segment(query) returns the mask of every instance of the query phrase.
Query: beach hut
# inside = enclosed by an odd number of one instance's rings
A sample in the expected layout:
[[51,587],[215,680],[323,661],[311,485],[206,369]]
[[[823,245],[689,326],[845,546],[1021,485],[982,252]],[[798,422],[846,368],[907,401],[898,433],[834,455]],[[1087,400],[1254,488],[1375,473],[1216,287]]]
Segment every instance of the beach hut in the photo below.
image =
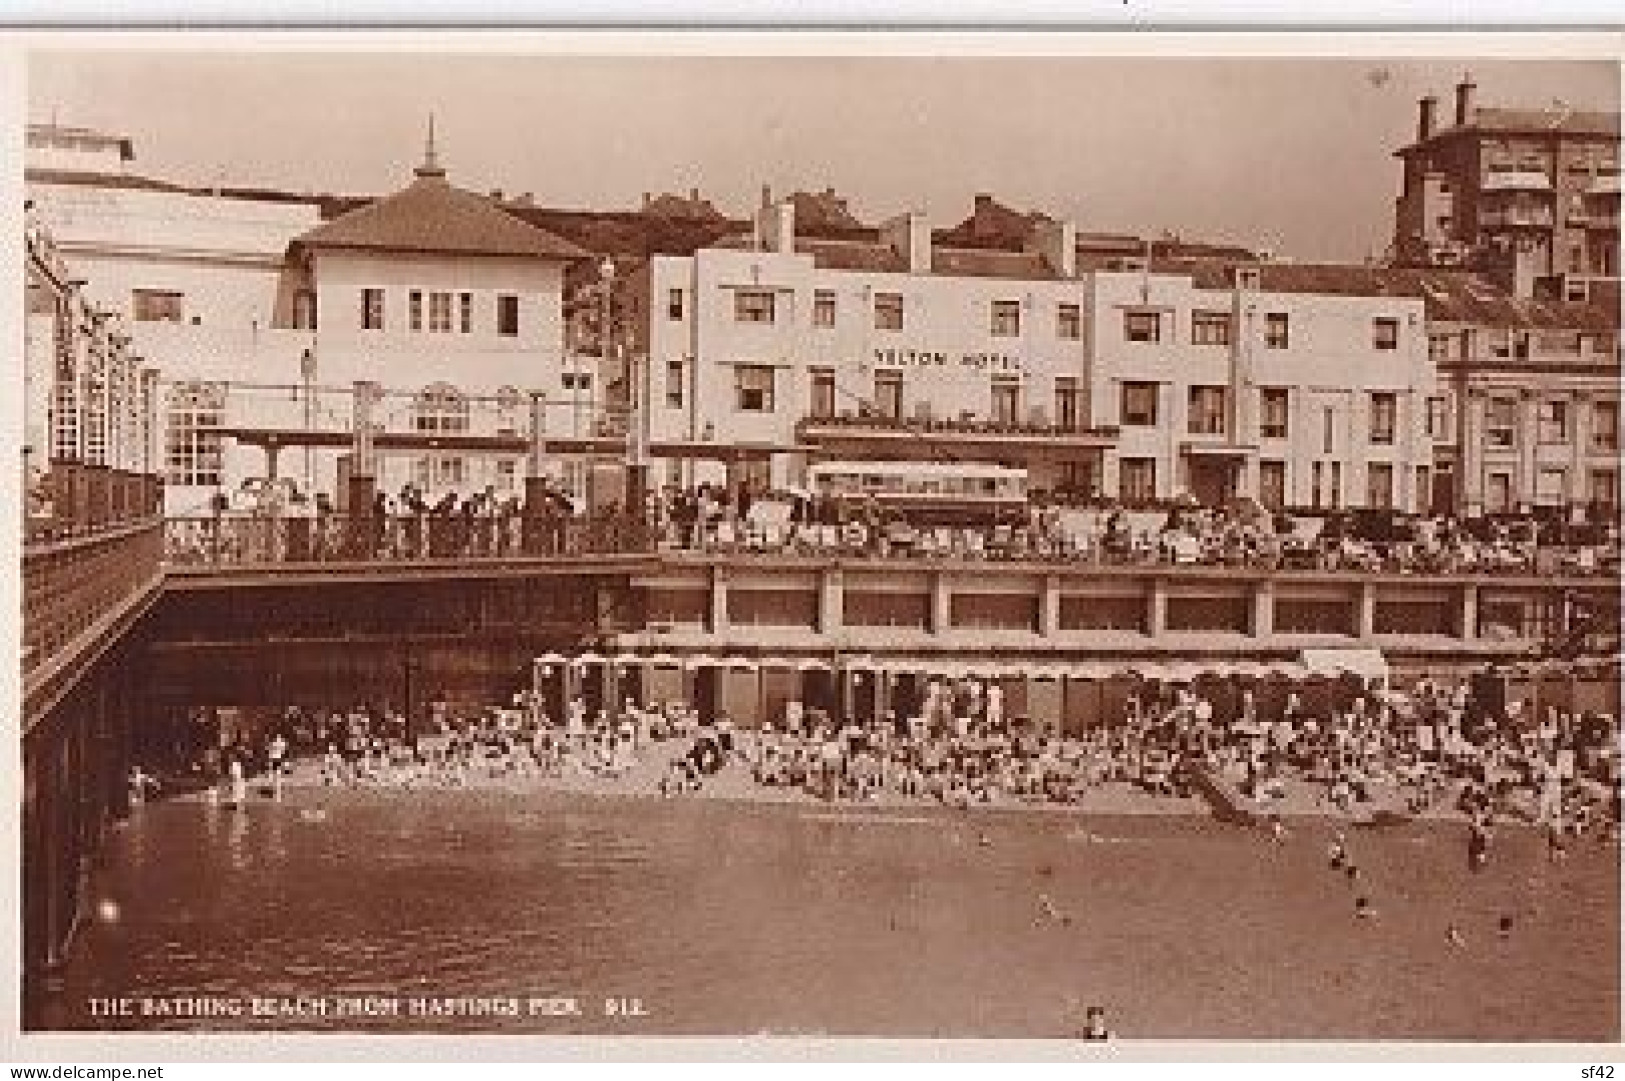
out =
[[644,657],[642,661],[642,702],[650,707],[668,704],[674,705],[685,704],[690,700],[682,661],[672,655],[663,653]]
[[762,719],[762,696],[759,663],[748,658],[730,657],[719,668],[719,691],[718,716],[728,716],[738,727],[759,727]]

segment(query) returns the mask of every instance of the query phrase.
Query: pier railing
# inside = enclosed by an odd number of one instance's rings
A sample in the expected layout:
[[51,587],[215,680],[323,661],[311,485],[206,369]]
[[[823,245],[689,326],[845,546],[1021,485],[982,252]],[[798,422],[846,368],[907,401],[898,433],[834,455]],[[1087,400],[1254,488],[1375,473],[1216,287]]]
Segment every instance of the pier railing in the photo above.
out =
[[24,544],[22,562],[23,587],[22,668],[25,679],[48,662],[63,658],[74,644],[99,627],[111,622],[133,602],[156,588],[161,580],[163,523],[154,517],[77,532],[61,539],[35,539]]
[[378,563],[429,563],[653,553],[654,536],[644,524],[629,516],[558,517],[370,516],[329,515],[313,517],[224,516],[168,519],[164,528],[163,559],[175,568],[243,568],[284,565]]

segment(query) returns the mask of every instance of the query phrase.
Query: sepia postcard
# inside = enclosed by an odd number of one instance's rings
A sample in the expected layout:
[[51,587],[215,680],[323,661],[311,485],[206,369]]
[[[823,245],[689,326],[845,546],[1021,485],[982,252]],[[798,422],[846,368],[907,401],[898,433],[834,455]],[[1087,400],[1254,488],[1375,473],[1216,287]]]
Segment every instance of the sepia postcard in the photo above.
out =
[[1609,37],[916,35],[185,34],[21,37],[16,120],[13,414],[19,562],[15,1041],[153,1036],[177,1058],[197,1036],[269,1037],[325,1058],[309,1037],[467,1037],[423,1052],[538,1056],[686,1036],[724,1056],[814,1055],[854,1040],[982,1042],[1008,1057],[1231,1053],[1290,1040],[1348,1054],[1564,1054],[1620,1042],[1620,65]]

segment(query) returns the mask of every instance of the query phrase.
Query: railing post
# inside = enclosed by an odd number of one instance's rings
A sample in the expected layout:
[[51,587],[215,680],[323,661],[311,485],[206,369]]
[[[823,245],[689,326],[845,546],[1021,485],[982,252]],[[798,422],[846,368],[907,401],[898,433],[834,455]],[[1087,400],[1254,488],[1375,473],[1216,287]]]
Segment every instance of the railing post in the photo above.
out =
[[1267,638],[1273,635],[1274,599],[1274,583],[1269,579],[1261,579],[1255,584],[1251,597],[1251,610],[1250,633],[1253,638]]
[[1166,631],[1167,615],[1167,582],[1157,575],[1147,579],[1148,590],[1146,596],[1146,633],[1153,638],[1160,636]]

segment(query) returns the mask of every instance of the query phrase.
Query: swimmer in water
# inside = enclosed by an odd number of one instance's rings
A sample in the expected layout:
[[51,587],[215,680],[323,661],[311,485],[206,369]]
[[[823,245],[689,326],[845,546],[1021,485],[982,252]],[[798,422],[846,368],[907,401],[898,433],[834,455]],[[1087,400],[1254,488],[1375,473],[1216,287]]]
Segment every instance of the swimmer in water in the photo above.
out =
[[1360,872],[1357,866],[1350,862],[1346,867],[1345,873],[1347,881],[1352,885],[1360,878]]
[[1082,1039],[1090,1041],[1107,1041],[1113,1039],[1113,1033],[1107,1028],[1104,1008],[1100,1006],[1091,1006],[1086,1009],[1084,1030],[1081,1035]]
[[1356,899],[1355,906],[1355,917],[1363,919],[1369,919],[1376,917],[1376,911],[1366,896],[1361,896]]
[[1498,923],[1498,932],[1500,937],[1504,940],[1510,938],[1514,924],[1514,919],[1512,915],[1507,914],[1501,916]]
[[1333,841],[1328,850],[1328,856],[1331,869],[1335,871],[1342,869],[1348,858],[1345,834],[1339,831],[1335,836]]
[[1466,941],[1459,928],[1453,921],[1447,926],[1446,938],[1450,945],[1463,949],[1466,945]]
[[247,783],[241,761],[236,758],[232,758],[229,769],[229,793],[227,801],[229,805],[235,808],[242,808],[247,800]]
[[1270,825],[1272,839],[1276,844],[1284,843],[1288,835],[1288,831],[1279,817],[1280,816],[1271,816]]

